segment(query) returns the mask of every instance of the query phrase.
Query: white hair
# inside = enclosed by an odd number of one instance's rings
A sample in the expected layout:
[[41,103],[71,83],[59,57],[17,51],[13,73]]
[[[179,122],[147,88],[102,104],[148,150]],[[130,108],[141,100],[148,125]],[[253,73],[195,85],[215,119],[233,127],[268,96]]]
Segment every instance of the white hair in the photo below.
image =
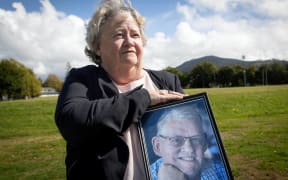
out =
[[162,132],[163,133],[165,125],[170,121],[193,121],[197,125],[200,130],[204,132],[204,125],[202,121],[202,119],[198,110],[194,107],[184,106],[179,107],[166,109],[162,115],[161,115],[157,124],[157,133],[159,136]]
[[98,8],[92,17],[88,24],[87,29],[86,39],[87,45],[85,48],[85,54],[89,57],[90,57],[93,62],[99,65],[101,64],[101,58],[96,54],[95,49],[99,47],[102,30],[103,25],[112,17],[114,16],[121,11],[129,13],[135,20],[138,25],[141,35],[144,46],[146,42],[146,40],[144,34],[144,28],[145,20],[132,6],[130,1],[128,0],[102,0]]

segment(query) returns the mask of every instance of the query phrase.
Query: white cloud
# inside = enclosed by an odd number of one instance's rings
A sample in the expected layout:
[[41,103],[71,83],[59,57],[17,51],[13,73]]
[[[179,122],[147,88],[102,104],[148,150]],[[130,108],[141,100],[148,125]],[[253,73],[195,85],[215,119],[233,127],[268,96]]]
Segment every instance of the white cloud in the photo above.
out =
[[261,2],[263,3],[258,3],[258,11],[264,14],[266,14],[273,17],[284,18],[288,18],[288,11],[287,13],[288,5],[288,1],[286,0],[265,0]]
[[[207,55],[214,55],[224,57],[241,59],[242,55],[246,55],[246,60],[267,59],[271,58],[284,59],[288,60],[288,40],[287,36],[288,28],[288,1],[280,0],[220,0],[215,3],[215,0],[189,0],[187,4],[178,4],[176,8],[178,13],[182,14],[182,20],[178,25],[174,34],[168,37],[163,31],[148,39],[148,43],[146,49],[145,63],[156,58],[158,62],[156,68],[161,69],[170,66],[176,66],[181,64],[187,60]],[[161,38],[158,37],[161,33]]]
[[41,2],[42,6],[41,11],[28,13],[21,3],[13,3],[14,11],[6,11],[0,8],[0,58],[14,58],[29,67],[33,69],[36,74],[41,77],[46,77],[48,73],[54,73],[63,78],[65,74],[66,65],[68,61],[73,66],[80,66],[89,63],[89,60],[85,56],[83,52],[85,45],[85,22],[79,17],[58,12],[48,0],[43,0]]
[[[284,0],[217,0],[217,4],[214,0],[187,0],[186,3],[178,4],[172,12],[177,12],[170,22],[166,17],[172,17],[172,13],[167,13],[165,18],[161,17],[161,22],[148,19],[148,29],[150,25],[158,26],[153,28],[159,28],[160,31],[148,37],[148,42],[145,48],[144,59],[145,68],[160,69],[170,66],[174,67],[183,63],[184,61],[207,55],[213,55],[231,58],[241,58],[244,54],[247,60],[275,58],[288,60],[288,40],[287,36],[288,28],[288,1]],[[42,77],[50,73],[54,73],[62,77],[65,75],[66,66],[69,61],[72,66],[82,66],[90,63],[89,59],[85,56],[83,51],[85,46],[85,20],[73,15],[68,15],[62,12],[57,11],[48,0],[41,0],[42,7],[40,12],[27,12],[21,3],[12,3],[15,10],[11,11],[0,9],[0,58],[15,58],[27,66],[33,69],[36,74]]]
[[229,0],[217,0],[217,2],[214,1],[216,0],[188,0],[189,3],[194,6],[197,7],[202,8],[200,9],[207,8],[214,9],[216,11],[226,11]]

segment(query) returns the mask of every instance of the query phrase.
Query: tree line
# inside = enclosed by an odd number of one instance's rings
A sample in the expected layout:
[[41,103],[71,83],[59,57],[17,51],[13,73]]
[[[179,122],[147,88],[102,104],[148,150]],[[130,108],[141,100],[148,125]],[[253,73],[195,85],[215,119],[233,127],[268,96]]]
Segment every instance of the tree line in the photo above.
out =
[[[239,65],[229,66],[224,66],[217,69],[216,65],[210,62],[204,62],[197,65],[187,73],[184,73],[172,67],[165,68],[164,70],[176,74],[179,78],[184,89],[185,88],[197,88],[220,87],[250,86],[261,85],[265,85],[288,84],[288,64],[284,64],[276,61],[269,64],[264,64],[259,66],[251,65],[247,68]],[[31,98],[40,96],[41,94],[42,87],[53,87],[57,92],[61,91],[63,83],[57,75],[53,74],[49,74],[47,78],[44,82],[39,78],[37,78],[33,71],[14,59],[0,59],[0,101],[5,97],[8,99]]]
[[221,67],[217,69],[216,65],[210,62],[204,62],[197,65],[193,68],[187,73],[184,73],[172,67],[168,67],[163,70],[176,74],[179,78],[183,87],[186,88],[198,88],[221,87],[225,87],[248,86],[265,85],[288,84],[288,64],[284,64],[276,61],[269,64],[264,64],[259,66],[251,65],[247,68],[240,65],[226,66]]
[[32,69],[28,68],[16,60],[14,59],[1,59],[0,62],[0,100],[5,99],[14,99],[31,98],[40,96],[41,94],[42,87],[51,87],[55,89],[59,92],[61,90],[63,82],[61,81],[59,77],[53,74],[49,74],[47,78],[44,82],[39,78],[35,74]]

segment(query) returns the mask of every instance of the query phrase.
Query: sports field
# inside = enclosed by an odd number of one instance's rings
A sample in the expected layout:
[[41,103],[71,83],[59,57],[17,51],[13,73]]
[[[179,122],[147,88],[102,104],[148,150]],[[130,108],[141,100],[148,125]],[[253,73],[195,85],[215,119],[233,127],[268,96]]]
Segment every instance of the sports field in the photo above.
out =
[[[193,94],[201,92],[207,92],[226,151],[235,179],[288,179],[288,85],[281,86],[269,86],[230,88],[192,89],[184,90],[188,94]],[[59,134],[54,122],[54,113],[57,97],[49,97],[47,98],[38,98],[30,100],[4,101],[0,102],[0,179],[65,179],[65,168],[64,164],[65,152],[65,142]]]

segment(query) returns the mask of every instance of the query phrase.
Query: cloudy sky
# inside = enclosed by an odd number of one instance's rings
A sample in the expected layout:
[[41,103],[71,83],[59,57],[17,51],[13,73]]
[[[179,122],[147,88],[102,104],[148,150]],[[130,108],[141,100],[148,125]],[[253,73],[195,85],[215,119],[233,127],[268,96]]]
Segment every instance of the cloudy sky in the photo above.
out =
[[[261,60],[275,58],[288,60],[288,0],[144,0],[132,0],[132,4],[146,19],[146,33],[148,42],[145,48],[144,63],[146,68],[162,69],[168,66],[175,67],[188,60],[208,55],[214,55],[222,57],[240,59],[244,54],[247,60]],[[43,79],[51,72],[63,78],[65,74],[68,62],[74,67],[79,67],[90,63],[89,59],[84,55],[83,50],[85,46],[85,26],[100,0],[97,0],[16,0],[7,0],[0,2],[0,59],[7,58],[14,58],[32,69],[37,75]]]

